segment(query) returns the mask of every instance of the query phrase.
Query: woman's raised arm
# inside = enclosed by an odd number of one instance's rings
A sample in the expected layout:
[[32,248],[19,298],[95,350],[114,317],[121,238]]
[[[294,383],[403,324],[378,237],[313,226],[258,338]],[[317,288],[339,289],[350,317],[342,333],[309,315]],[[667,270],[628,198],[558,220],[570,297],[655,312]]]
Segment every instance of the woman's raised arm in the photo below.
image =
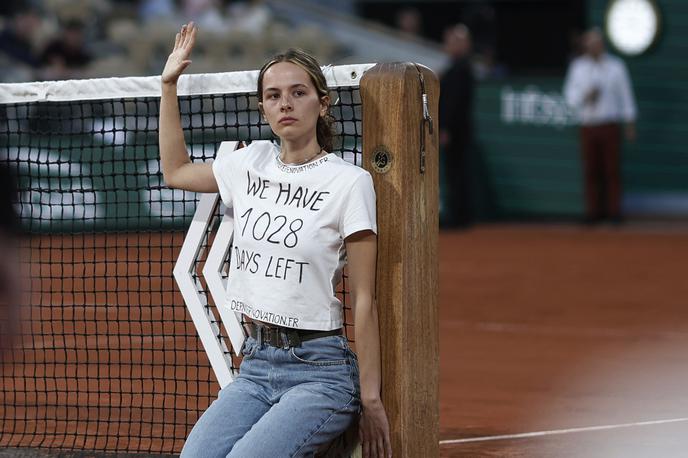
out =
[[218,187],[210,163],[192,163],[187,151],[181,124],[177,93],[177,81],[182,72],[191,64],[190,55],[194,45],[197,29],[192,22],[181,27],[181,31],[175,35],[174,48],[167,61],[161,77],[161,95],[159,125],[159,148],[164,181],[169,187],[198,192],[218,192]]

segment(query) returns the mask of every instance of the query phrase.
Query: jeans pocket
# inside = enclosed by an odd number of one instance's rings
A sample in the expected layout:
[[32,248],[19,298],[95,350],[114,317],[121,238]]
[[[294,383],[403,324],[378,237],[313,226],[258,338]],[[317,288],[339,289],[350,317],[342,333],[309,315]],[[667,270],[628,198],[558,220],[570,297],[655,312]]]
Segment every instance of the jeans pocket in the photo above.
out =
[[323,339],[317,339],[303,343],[298,347],[290,347],[290,356],[297,362],[314,366],[321,366],[344,365],[349,363],[345,349],[339,343],[339,341],[329,342],[330,337]]

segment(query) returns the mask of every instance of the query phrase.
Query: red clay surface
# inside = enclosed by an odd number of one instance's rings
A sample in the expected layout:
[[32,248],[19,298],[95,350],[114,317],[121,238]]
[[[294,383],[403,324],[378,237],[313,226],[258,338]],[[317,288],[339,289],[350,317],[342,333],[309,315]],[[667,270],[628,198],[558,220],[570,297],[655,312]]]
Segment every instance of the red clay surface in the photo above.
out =
[[[688,232],[655,227],[583,228],[575,226],[484,226],[461,232],[443,232],[440,237],[440,448],[442,457],[485,456],[570,456],[581,457],[686,456],[688,441],[688,397],[688,283],[686,275]],[[217,388],[171,276],[179,239],[140,233],[136,236],[83,240],[73,237],[52,237],[53,248],[47,248],[46,240],[35,240],[31,269],[45,278],[34,286],[31,326],[34,336],[23,357],[24,364],[5,367],[0,377],[0,446],[54,446],[162,453],[178,452],[191,425],[213,397]],[[680,420],[673,423],[629,426],[511,439],[495,439],[490,436],[639,423],[657,420]],[[54,334],[73,333],[72,338],[50,337]],[[451,443],[471,438],[477,441]]]
[[686,263],[688,252],[688,232],[655,228],[599,228],[516,226],[510,227],[484,227],[463,232],[442,233],[440,244],[440,361],[440,436],[443,441],[511,434],[636,423],[657,420],[684,419],[674,423],[543,435],[538,437],[441,444],[441,457],[484,456],[570,456],[583,457],[688,456],[688,350],[688,287]]
[[[139,233],[135,234],[54,234],[25,240],[24,265],[31,292],[23,309],[24,341],[14,354],[14,364],[5,364],[0,371],[0,447],[52,448],[159,453],[179,453],[192,426],[216,396],[219,387],[172,274],[184,233]],[[346,308],[346,323],[352,323],[351,312]],[[345,291],[338,291],[339,296],[346,305]],[[234,356],[233,361],[235,368],[240,361]]]

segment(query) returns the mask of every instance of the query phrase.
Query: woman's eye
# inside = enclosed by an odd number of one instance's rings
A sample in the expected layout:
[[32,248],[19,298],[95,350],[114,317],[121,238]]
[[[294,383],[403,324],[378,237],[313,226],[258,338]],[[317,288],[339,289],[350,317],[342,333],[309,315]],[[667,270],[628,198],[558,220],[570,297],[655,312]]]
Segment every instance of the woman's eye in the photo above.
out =
[[301,90],[297,90],[296,92],[295,90],[295,95],[297,96],[301,96],[305,94],[305,92]]
[[273,93],[268,96],[269,99],[275,99],[279,98],[279,94],[275,93]]

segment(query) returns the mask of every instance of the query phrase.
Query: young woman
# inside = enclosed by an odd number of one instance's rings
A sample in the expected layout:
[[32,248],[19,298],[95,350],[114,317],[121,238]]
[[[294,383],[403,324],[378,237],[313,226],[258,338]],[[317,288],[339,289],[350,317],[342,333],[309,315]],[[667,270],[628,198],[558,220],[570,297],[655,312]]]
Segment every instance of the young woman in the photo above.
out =
[[[370,174],[332,154],[328,89],[320,67],[310,55],[294,49],[275,57],[262,67],[258,80],[259,109],[281,142],[279,147],[268,141],[257,141],[237,151],[220,150],[213,164],[191,163],[181,127],[176,88],[178,77],[188,66],[197,31],[192,22],[182,27],[162,74],[159,138],[162,169],[167,186],[198,192],[219,192],[224,203],[234,209],[235,230],[226,306],[245,315],[250,333],[242,350],[243,357],[238,378],[224,389],[195,425],[183,448],[182,457],[274,457],[311,456],[346,430],[360,414],[359,431],[364,457],[391,457],[388,420],[380,397],[380,353],[378,319],[374,301],[376,249],[375,195]],[[355,334],[359,359],[352,353],[342,332],[343,310],[333,291],[340,280],[345,261],[349,266],[349,285],[355,313]]]

